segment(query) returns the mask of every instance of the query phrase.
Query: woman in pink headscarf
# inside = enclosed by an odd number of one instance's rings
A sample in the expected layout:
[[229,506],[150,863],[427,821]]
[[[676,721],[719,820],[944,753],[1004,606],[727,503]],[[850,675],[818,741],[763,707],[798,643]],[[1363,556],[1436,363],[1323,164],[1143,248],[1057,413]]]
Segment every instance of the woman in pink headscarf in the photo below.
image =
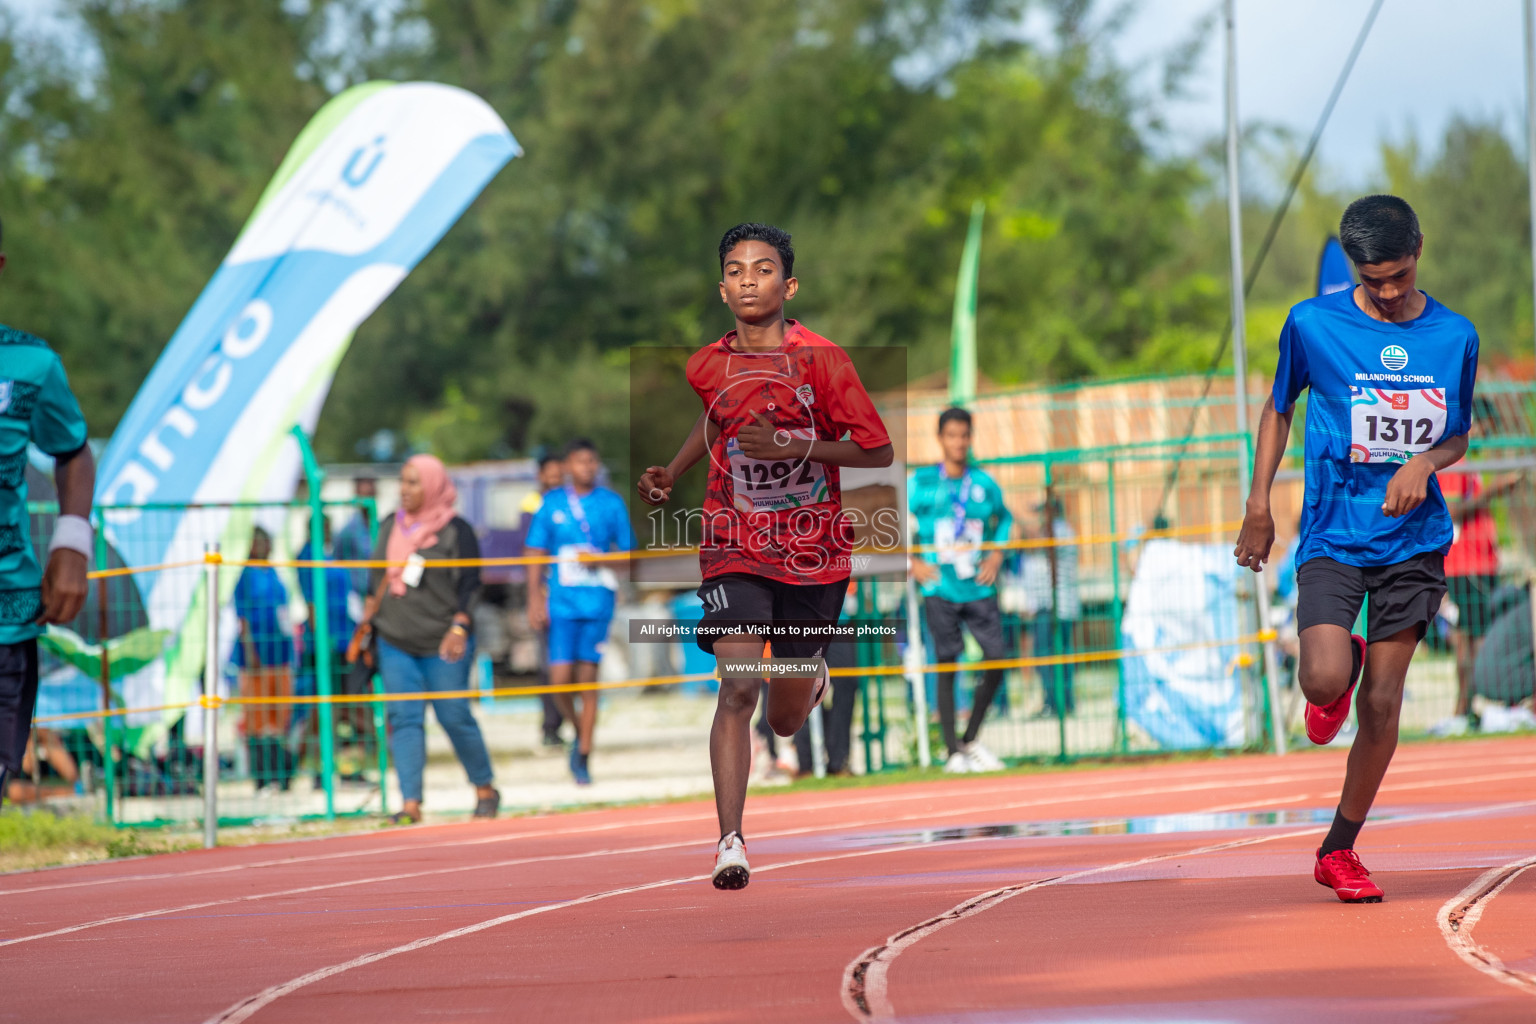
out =
[[[436,562],[479,559],[481,553],[472,527],[455,512],[457,492],[441,461],[430,455],[413,455],[400,473],[400,509],[382,522],[373,558],[391,563],[389,568],[373,570],[365,625],[373,631],[378,669],[387,693],[449,692],[466,690],[474,652],[472,611],[482,585],[478,566],[434,566]],[[425,751],[423,699],[386,702],[391,748],[404,805],[392,819],[401,824],[421,821]],[[436,715],[477,793],[474,817],[494,817],[500,807],[489,754],[467,698],[430,698]]]

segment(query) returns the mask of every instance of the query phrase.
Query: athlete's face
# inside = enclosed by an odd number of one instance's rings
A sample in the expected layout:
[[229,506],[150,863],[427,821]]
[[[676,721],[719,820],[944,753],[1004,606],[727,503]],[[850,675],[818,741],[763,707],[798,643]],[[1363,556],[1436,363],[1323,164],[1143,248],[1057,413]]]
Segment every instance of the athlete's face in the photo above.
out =
[[583,489],[588,489],[595,485],[600,465],[597,455],[589,449],[579,449],[568,456],[566,460],[566,468],[569,472],[574,485]]
[[542,491],[549,491],[561,486],[564,475],[564,463],[557,460],[544,463],[539,470],[539,486]]
[[721,298],[742,323],[765,323],[781,317],[784,304],[795,295],[798,285],[796,278],[784,276],[782,264],[777,250],[766,242],[752,240],[739,243],[727,254],[720,289]]
[[939,433],[939,441],[946,461],[956,465],[968,461],[971,444],[971,428],[962,421],[950,420],[944,424]]
[[1386,319],[1393,320],[1405,311],[1407,304],[1416,291],[1416,274],[1423,243],[1421,238],[1418,247],[1413,254],[1395,261],[1371,264],[1358,264],[1356,268],[1366,297]]

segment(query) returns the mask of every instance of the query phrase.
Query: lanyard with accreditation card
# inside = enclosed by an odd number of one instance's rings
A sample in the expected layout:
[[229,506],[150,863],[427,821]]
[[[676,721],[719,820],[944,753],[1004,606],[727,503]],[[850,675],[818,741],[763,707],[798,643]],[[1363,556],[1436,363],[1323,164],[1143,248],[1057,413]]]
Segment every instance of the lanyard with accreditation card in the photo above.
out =
[[580,544],[562,545],[557,553],[558,561],[557,574],[560,585],[564,587],[589,587],[596,586],[611,590],[618,590],[617,578],[609,567],[584,564],[578,560],[581,554],[594,554],[599,552],[593,541],[593,533],[580,499],[572,487],[568,486],[564,489],[570,513],[581,529],[586,541]]
[[[971,470],[967,469],[960,479],[955,491],[951,495],[951,516],[935,521],[935,545],[937,549],[937,561],[941,564],[951,564],[957,577],[962,580],[974,578],[978,567],[978,549],[982,539],[982,522],[978,519],[968,519],[966,513],[966,501],[972,486]],[[939,468],[940,481],[947,481],[942,464]]]

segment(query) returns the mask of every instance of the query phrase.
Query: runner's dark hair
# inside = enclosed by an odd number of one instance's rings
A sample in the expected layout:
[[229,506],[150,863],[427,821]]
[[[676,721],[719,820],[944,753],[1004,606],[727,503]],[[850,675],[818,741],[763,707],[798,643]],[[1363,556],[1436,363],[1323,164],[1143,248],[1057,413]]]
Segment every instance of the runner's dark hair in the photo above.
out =
[[752,222],[739,224],[728,230],[722,238],[719,247],[719,257],[722,273],[727,256],[736,245],[746,241],[762,241],[774,247],[779,254],[785,278],[793,277],[794,254],[790,234],[776,227],[765,224]]
[[559,463],[563,461],[561,456],[551,452],[545,454],[538,459],[538,469],[542,471],[545,466],[551,463]]
[[579,451],[590,451],[597,455],[598,449],[594,442],[588,438],[580,437],[572,440],[566,445],[565,452],[567,457]]
[[972,415],[965,409],[958,407],[948,407],[939,414],[937,430],[941,433],[949,422],[956,421],[964,423],[968,429],[972,429]]
[[1415,254],[1422,239],[1418,218],[1410,205],[1399,197],[1386,194],[1374,194],[1357,199],[1347,207],[1341,219],[1339,233],[1340,243],[1351,260],[1358,266],[1392,262]]

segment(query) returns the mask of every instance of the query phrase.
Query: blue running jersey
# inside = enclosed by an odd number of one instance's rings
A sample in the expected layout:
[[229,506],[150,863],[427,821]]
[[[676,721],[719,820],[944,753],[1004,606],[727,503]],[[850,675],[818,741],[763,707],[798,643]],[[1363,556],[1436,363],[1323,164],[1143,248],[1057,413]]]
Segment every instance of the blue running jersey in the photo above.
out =
[[524,545],[543,550],[560,559],[555,565],[530,567],[531,571],[547,572],[548,610],[552,619],[608,620],[613,615],[619,574],[627,570],[625,561],[579,562],[579,554],[629,551],[634,548],[634,537],[624,502],[615,492],[599,486],[581,498],[569,487],[549,491],[530,525]]
[[1424,312],[1411,322],[1391,323],[1374,320],[1356,306],[1351,289],[1301,302],[1292,308],[1279,338],[1279,361],[1271,397],[1277,412],[1290,411],[1302,390],[1311,388],[1305,424],[1305,492],[1295,564],[1322,556],[1360,568],[1396,564],[1423,552],[1448,550],[1453,538],[1452,523],[1436,477],[1431,476],[1425,501],[1407,517],[1391,518],[1382,513],[1388,483],[1404,462],[1444,440],[1469,431],[1480,341],[1471,322],[1427,296]]

